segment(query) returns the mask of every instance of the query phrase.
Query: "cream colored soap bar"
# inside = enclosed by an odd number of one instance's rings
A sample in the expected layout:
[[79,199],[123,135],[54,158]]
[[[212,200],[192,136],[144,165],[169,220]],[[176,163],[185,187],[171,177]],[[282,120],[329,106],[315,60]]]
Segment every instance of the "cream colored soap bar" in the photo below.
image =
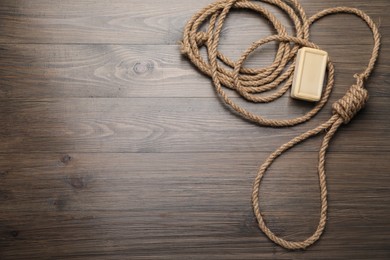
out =
[[327,64],[328,56],[327,52],[320,50],[311,48],[303,47],[298,51],[295,70],[291,92],[291,97],[304,100],[311,101],[319,101],[322,93],[324,80]]

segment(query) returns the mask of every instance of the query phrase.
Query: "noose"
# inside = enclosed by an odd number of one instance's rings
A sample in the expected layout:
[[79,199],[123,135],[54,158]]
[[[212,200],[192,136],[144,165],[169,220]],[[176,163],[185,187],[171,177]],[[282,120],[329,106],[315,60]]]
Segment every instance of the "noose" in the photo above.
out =
[[[332,107],[333,114],[328,121],[296,137],[284,144],[269,156],[260,167],[254,182],[252,196],[252,206],[260,229],[274,242],[287,249],[304,249],[316,242],[322,234],[326,225],[328,204],[325,166],[326,152],[331,140],[341,125],[346,124],[363,108],[368,99],[368,93],[363,84],[368,78],[374,68],[379,53],[380,43],[380,35],[377,27],[370,17],[359,9],[347,7],[340,7],[324,9],[308,19],[303,8],[297,0],[267,0],[257,1],[274,5],[286,13],[291,19],[295,26],[296,36],[289,36],[286,29],[274,15],[260,5],[248,0],[223,0],[211,4],[194,15],[186,25],[181,46],[181,50],[199,70],[211,77],[216,91],[220,95],[224,102],[245,118],[262,126],[277,127],[293,126],[308,121],[318,113],[328,101],[334,84],[334,66],[329,59],[327,65],[328,77],[322,96],[314,108],[304,115],[291,119],[269,119],[251,112],[235,103],[224,91],[224,87],[232,89],[249,101],[257,103],[270,103],[285,94],[292,84],[296,55],[300,47],[320,48],[309,40],[309,27],[315,22],[325,16],[338,13],[348,13],[353,14],[364,20],[373,33],[374,45],[367,68],[361,73],[355,74],[356,84],[352,85],[343,98],[334,103]],[[326,132],[319,150],[318,167],[321,206],[319,223],[316,230],[310,237],[303,241],[288,241],[274,234],[267,226],[259,206],[259,191],[262,178],[275,159],[294,146],[322,132]],[[233,8],[238,9],[250,9],[262,15],[271,22],[277,33],[255,42],[248,48],[236,62],[218,51],[218,46],[223,25],[228,14]],[[269,67],[260,69],[244,68],[243,64],[250,54],[260,46],[274,41],[279,42],[279,47],[274,61]],[[208,61],[204,60],[199,53],[201,47],[206,47]],[[276,88],[284,82],[283,86],[271,94],[267,95],[259,95]],[[208,27],[206,31],[201,31],[200,27],[208,21]],[[230,70],[218,64],[218,60],[226,65]]]

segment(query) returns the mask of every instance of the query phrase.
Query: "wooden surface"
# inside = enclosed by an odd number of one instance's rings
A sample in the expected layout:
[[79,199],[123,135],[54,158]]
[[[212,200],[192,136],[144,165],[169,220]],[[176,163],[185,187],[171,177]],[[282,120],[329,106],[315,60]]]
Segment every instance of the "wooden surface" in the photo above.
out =
[[[377,68],[367,84],[371,98],[367,107],[348,126],[342,127],[332,142],[327,162],[329,197],[329,221],[322,239],[307,251],[289,252],[271,243],[258,229],[251,209],[250,196],[252,182],[258,167],[271,151],[298,134],[329,118],[331,103],[341,97],[354,81],[353,74],[361,71],[368,62],[372,40],[370,33],[362,21],[350,15],[340,15],[325,18],[312,27],[312,40],[328,51],[336,67],[336,86],[329,103],[315,119],[297,127],[285,129],[262,128],[243,120],[229,111],[218,99],[208,78],[202,75],[180,55],[178,45],[185,21],[212,0],[107,0],[97,1],[1,0],[0,8],[0,259],[350,259],[390,259],[390,253],[390,121],[390,76],[390,4],[388,0],[357,1],[349,0],[306,0],[301,2],[309,16],[326,7],[351,6],[363,9],[379,24],[383,35],[383,45]],[[312,233],[318,221],[319,197],[316,170],[317,150],[321,138],[314,138],[299,146],[279,159],[268,173],[261,188],[261,206],[272,230],[290,239],[302,239]],[[253,41],[274,32],[264,19],[253,13],[241,11],[232,13],[224,27],[221,48],[224,53],[235,58]],[[296,116],[310,109],[309,104],[292,100],[286,96],[274,103],[265,105],[242,104],[269,117],[280,118]],[[270,45],[249,59],[248,66],[264,66],[271,62],[274,48]],[[291,30],[291,25],[283,14],[278,15]]]

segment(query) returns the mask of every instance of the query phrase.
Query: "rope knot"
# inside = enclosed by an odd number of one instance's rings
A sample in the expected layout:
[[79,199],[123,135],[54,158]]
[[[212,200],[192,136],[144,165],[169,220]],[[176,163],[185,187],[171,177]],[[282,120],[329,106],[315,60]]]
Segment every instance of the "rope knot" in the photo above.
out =
[[208,39],[208,36],[206,32],[197,32],[197,34],[195,36],[195,40],[198,46],[199,47],[203,46]]
[[[202,46],[207,42],[208,38],[208,34],[205,32],[197,32],[196,34],[190,35],[190,38],[195,41],[198,48]],[[181,54],[186,55],[191,52],[191,43],[185,42],[184,40],[179,42]]]
[[368,99],[368,92],[363,86],[363,80],[359,77],[356,85],[352,85],[345,95],[345,96],[333,104],[332,109],[333,107],[333,114],[338,114],[343,120],[344,124],[349,123],[352,118],[364,107]]

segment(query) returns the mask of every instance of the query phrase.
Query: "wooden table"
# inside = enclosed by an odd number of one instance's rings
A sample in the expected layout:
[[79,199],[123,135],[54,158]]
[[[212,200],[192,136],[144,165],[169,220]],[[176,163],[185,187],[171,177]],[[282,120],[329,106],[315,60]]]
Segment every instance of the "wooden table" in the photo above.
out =
[[[362,71],[368,62],[372,44],[371,34],[363,22],[350,15],[339,15],[325,18],[312,27],[311,40],[329,52],[336,68],[336,85],[330,101],[320,114],[309,122],[293,128],[277,129],[259,127],[241,119],[220,102],[209,79],[200,73],[180,54],[178,45],[185,23],[193,14],[212,0],[101,0],[62,1],[34,0],[1,0],[0,8],[0,259],[348,259],[390,259],[390,121],[390,73],[390,2],[386,0],[358,1],[354,0],[303,0],[302,4],[309,16],[324,8],[343,5],[360,8],[368,13],[380,26],[383,37],[383,45],[377,68],[367,84],[371,98],[366,108],[348,126],[342,127],[331,144],[327,164],[329,196],[329,221],[322,239],[306,251],[290,252],[271,243],[259,230],[252,212],[250,197],[252,182],[258,167],[267,156],[280,145],[298,134],[319,124],[329,117],[332,103],[343,95],[350,85],[354,83],[353,74]],[[317,224],[319,209],[319,193],[316,169],[317,153],[321,136],[305,142],[278,160],[265,177],[261,192],[261,206],[272,230],[290,239],[303,239],[312,233]],[[236,11],[229,17],[222,34],[221,49],[226,55],[235,58],[253,41],[274,33],[270,25],[260,16],[250,12]],[[276,102],[265,105],[241,104],[263,115],[274,118],[294,117],[311,108],[310,104],[291,100],[287,95]],[[272,61],[275,45],[270,44],[249,58],[248,66],[265,66]],[[278,13],[284,23],[291,29],[287,17]]]

